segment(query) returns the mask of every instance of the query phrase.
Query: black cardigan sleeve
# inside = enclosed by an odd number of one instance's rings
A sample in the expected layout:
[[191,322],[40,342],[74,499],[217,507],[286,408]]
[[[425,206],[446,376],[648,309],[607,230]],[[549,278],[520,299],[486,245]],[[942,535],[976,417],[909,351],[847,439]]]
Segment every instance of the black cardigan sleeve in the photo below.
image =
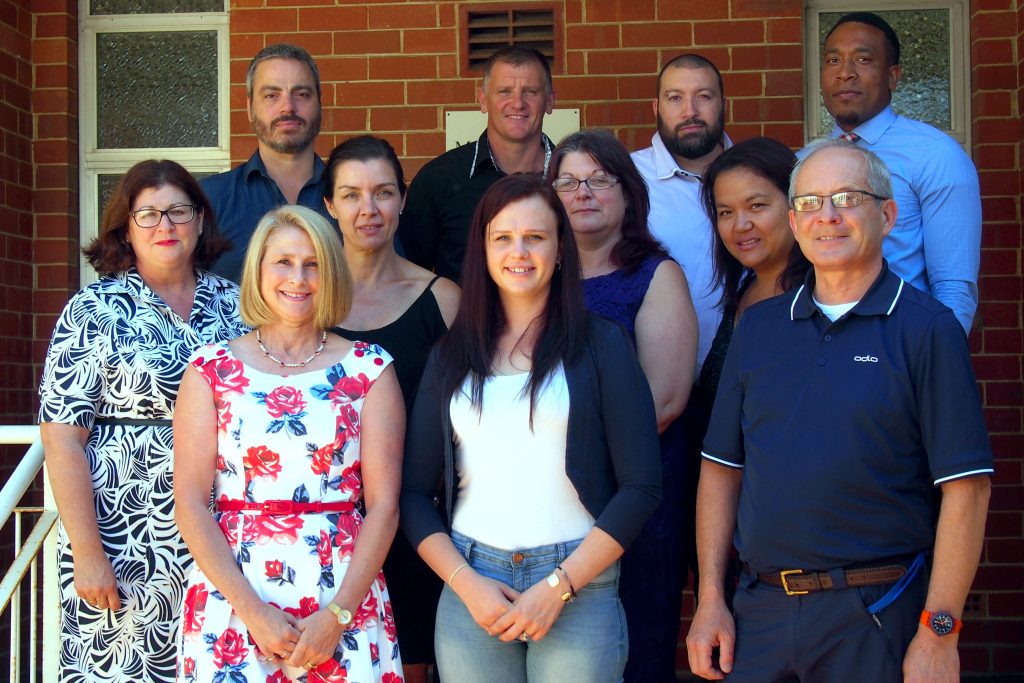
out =
[[400,507],[400,519],[402,528],[414,549],[427,537],[435,533],[448,531],[441,510],[433,504],[440,480],[444,477],[445,457],[445,439],[451,438],[442,425],[447,423],[442,412],[448,410],[448,402],[442,400],[436,349],[429,356],[417,393],[407,426]]
[[617,486],[616,490],[596,519],[596,525],[614,538],[622,547],[627,548],[660,503],[662,480],[660,446],[652,394],[634,348],[624,328],[591,315],[590,349],[597,369],[598,399],[607,447]]

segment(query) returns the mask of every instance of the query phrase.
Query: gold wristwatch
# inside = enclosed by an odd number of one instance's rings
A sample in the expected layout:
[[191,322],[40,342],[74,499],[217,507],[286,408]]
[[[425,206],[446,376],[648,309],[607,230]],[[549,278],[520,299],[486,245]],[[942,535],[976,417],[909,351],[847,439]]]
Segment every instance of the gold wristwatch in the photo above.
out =
[[327,609],[335,615],[339,624],[344,627],[348,627],[353,621],[353,615],[351,611],[342,608],[332,601],[327,604]]

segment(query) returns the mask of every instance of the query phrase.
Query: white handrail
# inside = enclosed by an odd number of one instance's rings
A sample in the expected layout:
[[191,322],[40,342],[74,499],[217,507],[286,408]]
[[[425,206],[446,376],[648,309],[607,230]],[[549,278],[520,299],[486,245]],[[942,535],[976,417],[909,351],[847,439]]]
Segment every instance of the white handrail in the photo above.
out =
[[38,439],[38,427],[10,426],[1,426],[0,431],[0,444],[19,444],[30,443],[31,445],[6,483],[0,493],[0,528],[6,523],[11,513],[21,500],[25,493],[33,484],[44,462],[42,443]]
[[[54,526],[57,516],[55,505],[44,475],[44,508],[28,508],[18,507],[26,492],[31,488],[44,465],[43,449],[39,437],[39,427],[34,425],[0,426],[0,445],[31,444],[0,492],[0,529],[15,513],[14,544],[17,556],[0,582],[0,592],[4,606],[0,611],[8,610],[11,618],[11,643],[7,651],[10,680],[20,680],[22,668],[20,658],[22,599],[18,586],[25,577],[29,578],[29,659],[27,667],[30,681],[37,681],[41,669],[43,683],[56,683],[58,676],[58,654],[60,645],[58,580]],[[39,514],[39,518],[23,546],[21,524],[22,513]],[[37,599],[38,559],[43,565],[43,588],[41,601]],[[42,612],[42,657],[37,645],[39,634],[37,621],[40,608]]]

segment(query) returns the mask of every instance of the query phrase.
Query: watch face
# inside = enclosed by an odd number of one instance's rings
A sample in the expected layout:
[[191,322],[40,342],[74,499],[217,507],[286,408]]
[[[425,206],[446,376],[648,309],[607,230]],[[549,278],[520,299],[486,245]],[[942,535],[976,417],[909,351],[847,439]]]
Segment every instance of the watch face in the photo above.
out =
[[953,618],[949,613],[943,612],[937,612],[931,616],[930,626],[935,634],[941,636],[951,633],[954,627],[954,622]]

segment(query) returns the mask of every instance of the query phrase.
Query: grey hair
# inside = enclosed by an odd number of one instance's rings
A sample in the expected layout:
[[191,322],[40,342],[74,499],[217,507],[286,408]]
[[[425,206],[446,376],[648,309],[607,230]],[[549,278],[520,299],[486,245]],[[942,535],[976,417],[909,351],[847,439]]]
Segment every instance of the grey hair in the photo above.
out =
[[259,64],[270,59],[289,59],[302,63],[308,67],[314,79],[318,100],[321,100],[321,85],[319,71],[315,62],[306,50],[294,44],[280,43],[267,46],[256,54],[250,63],[246,77],[246,88],[247,96],[251,99],[253,92],[253,84],[255,71]]
[[790,176],[788,198],[791,203],[796,191],[796,180],[804,164],[811,158],[819,152],[830,149],[838,149],[852,151],[860,154],[867,168],[866,179],[869,191],[874,194],[890,200],[894,195],[890,173],[886,165],[877,154],[840,138],[821,138],[812,142],[805,150],[806,154],[799,159]]

